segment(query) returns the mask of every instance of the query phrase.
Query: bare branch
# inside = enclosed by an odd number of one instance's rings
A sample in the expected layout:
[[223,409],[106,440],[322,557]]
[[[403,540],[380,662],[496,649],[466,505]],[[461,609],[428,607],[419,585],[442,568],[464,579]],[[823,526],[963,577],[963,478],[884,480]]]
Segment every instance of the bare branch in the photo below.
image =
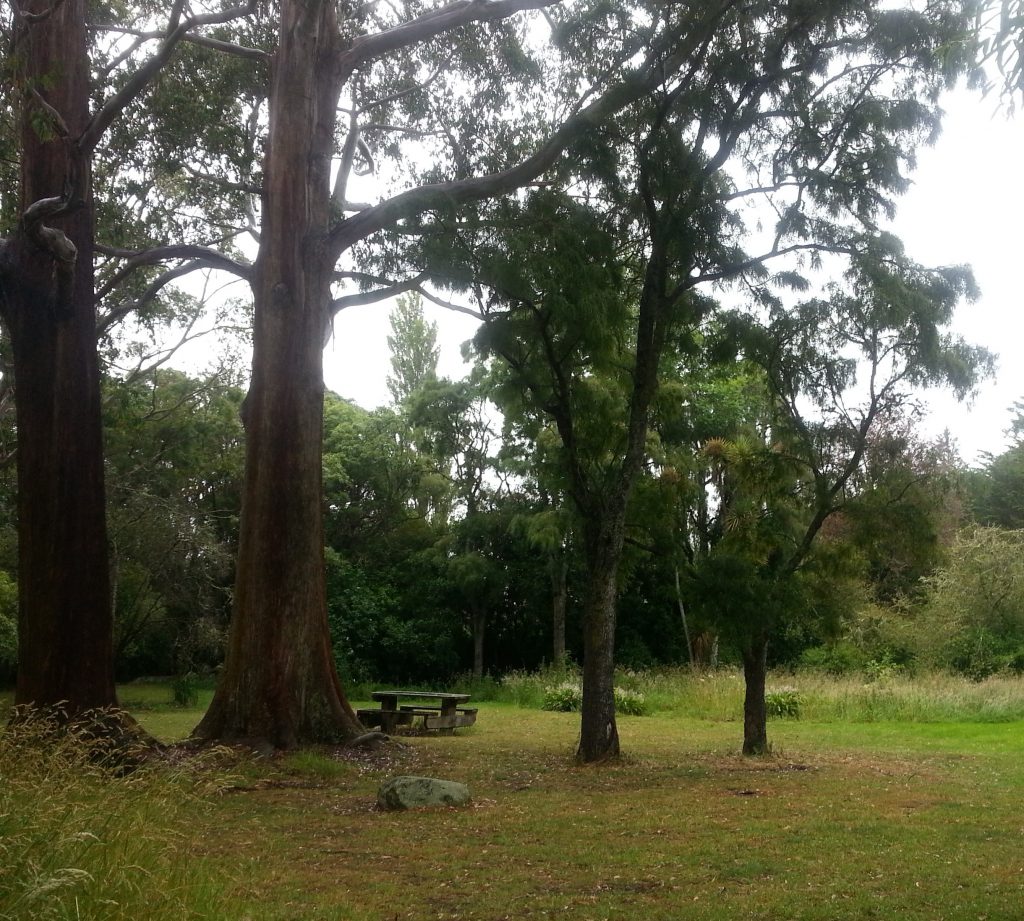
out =
[[353,88],[353,108],[350,113],[348,131],[342,150],[341,160],[335,180],[332,197],[336,205],[342,206],[346,199],[347,185],[353,169],[355,155],[359,139],[358,111],[355,102],[355,92]]
[[189,259],[195,264],[193,270],[200,268],[217,269],[231,273],[246,281],[251,281],[252,267],[235,261],[217,250],[206,247],[186,244],[165,246],[139,252],[119,249],[98,244],[95,249],[103,255],[126,260],[126,264],[104,285],[96,293],[97,302],[106,296],[132,273],[140,268],[173,260]]
[[67,138],[69,135],[69,130],[66,123],[60,113],[52,106],[47,102],[35,87],[30,87],[29,91],[33,100],[45,113],[61,138]]
[[445,300],[424,287],[423,282],[428,278],[428,274],[424,272],[402,282],[393,281],[388,279],[357,272],[337,273],[337,276],[371,282],[380,286],[372,290],[339,297],[333,301],[331,313],[335,314],[346,308],[376,303],[398,295],[412,291],[418,293],[426,300],[448,310],[465,314],[479,320],[483,319],[481,312],[470,307]]
[[[212,268],[207,262],[202,260],[193,260],[166,271],[159,276],[134,300],[123,303],[97,318],[97,335],[103,336],[114,326],[130,314],[137,312],[155,299],[163,288],[173,281],[193,272]],[[111,285],[105,285],[103,291],[109,291]]]
[[88,153],[94,149],[107,129],[122,111],[140,95],[169,60],[178,44],[187,37],[191,30],[208,25],[222,24],[255,13],[256,0],[249,0],[245,5],[232,7],[220,12],[193,16],[180,21],[183,4],[179,2],[174,6],[164,38],[158,49],[131,77],[119,91],[105,101],[92,118],[78,141],[78,147],[81,152]]
[[562,2],[559,0],[457,0],[451,3],[387,30],[374,34],[357,37],[346,51],[341,54],[338,62],[343,78],[347,80],[348,76],[362,64],[393,51],[401,49],[470,23],[505,19],[517,12],[541,8]]
[[660,85],[686,61],[694,46],[702,44],[708,38],[704,32],[694,35],[667,60],[658,48],[652,49],[643,63],[634,73],[614,85],[564,122],[533,154],[509,169],[488,175],[421,186],[403,192],[343,221],[330,231],[327,243],[329,250],[338,256],[353,244],[411,214],[443,206],[476,201],[513,191],[532,181],[556,163],[561,154],[573,141],[591,131],[612,115],[644,96]]
[[189,34],[184,38],[187,42],[263,64],[270,64],[273,60],[273,55],[258,49],[248,47],[199,35]]
[[438,67],[421,83],[417,83],[412,86],[377,99],[368,102],[364,102],[362,106],[362,111],[365,112],[377,107],[383,106],[399,100],[427,88],[439,77],[442,72],[442,68]]

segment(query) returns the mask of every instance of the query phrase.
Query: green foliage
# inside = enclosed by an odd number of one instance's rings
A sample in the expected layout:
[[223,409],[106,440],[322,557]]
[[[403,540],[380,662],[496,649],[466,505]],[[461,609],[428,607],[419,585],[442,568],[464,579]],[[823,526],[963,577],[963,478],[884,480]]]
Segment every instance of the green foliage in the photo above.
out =
[[1024,662],[1024,532],[989,528],[978,528],[960,535],[951,549],[948,563],[929,579],[926,609],[928,628],[922,635],[922,656],[928,661],[976,678],[982,678],[1003,670],[1019,670]]
[[429,381],[435,379],[439,352],[436,323],[427,323],[424,318],[421,297],[415,294],[400,296],[390,315],[392,333],[386,338],[391,352],[392,375],[388,375],[386,383],[395,405],[400,406]]
[[9,679],[13,677],[17,663],[18,644],[17,639],[18,596],[16,582],[5,572],[0,569],[0,675]]
[[984,525],[1013,529],[1024,528],[1024,402],[1018,401],[1012,407],[1014,415],[1006,435],[1010,438],[1010,446],[1000,455],[986,455],[981,469],[972,471],[968,480],[974,515],[978,522]]
[[180,707],[189,708],[198,706],[200,686],[199,678],[195,673],[189,672],[176,677],[171,683],[171,690],[173,702]]
[[147,375],[123,381],[107,379],[105,404],[106,457],[109,474],[108,516],[115,595],[115,648],[117,672],[123,677],[210,670],[221,660],[233,578],[233,560],[240,503],[242,467],[241,389],[226,374],[195,378],[178,371],[158,369]]
[[[579,683],[566,681],[556,685],[545,687],[541,709],[558,712],[579,712],[582,707],[582,689]],[[643,693],[636,690],[614,687],[615,710],[621,714],[639,716],[647,715],[650,711]]]
[[1014,112],[1024,96],[1024,2],[1020,0],[982,0],[974,5],[977,14],[975,39],[980,63],[995,62],[1002,78],[1001,96],[1010,113]]
[[801,715],[801,710],[803,703],[803,697],[797,689],[791,686],[782,686],[771,688],[766,688],[765,695],[766,712],[769,718],[799,719]]
[[941,563],[957,531],[966,521],[967,492],[957,453],[945,437],[929,443],[918,436],[909,417],[901,416],[883,421],[869,439],[857,484],[858,494],[844,508],[838,530],[841,539],[852,546],[863,562],[874,600],[884,605],[918,600],[924,588],[923,580]]
[[862,650],[849,641],[839,641],[834,643],[810,647],[802,652],[799,659],[799,667],[805,670],[818,671],[828,675],[841,676],[853,674],[862,670],[866,664],[866,659]]
[[578,683],[563,682],[557,685],[553,685],[545,689],[541,709],[559,712],[578,712],[582,706],[582,689]]
[[618,713],[635,716],[643,716],[648,715],[650,711],[644,694],[639,691],[616,687],[614,691],[615,706]]

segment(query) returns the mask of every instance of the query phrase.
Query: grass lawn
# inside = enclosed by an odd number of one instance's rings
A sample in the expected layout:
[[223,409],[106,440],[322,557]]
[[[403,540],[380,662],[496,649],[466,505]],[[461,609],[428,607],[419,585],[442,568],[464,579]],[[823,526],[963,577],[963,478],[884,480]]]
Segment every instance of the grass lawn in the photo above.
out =
[[[231,916],[259,921],[327,918],[340,921],[410,919],[772,919],[1017,919],[1024,916],[1024,727],[1023,723],[772,722],[775,756],[761,761],[739,758],[740,724],[662,713],[619,720],[625,758],[616,764],[582,768],[572,762],[579,717],[484,702],[476,726],[452,736],[406,736],[374,755],[346,756],[327,749],[241,765],[229,791],[190,805],[191,857],[228,881]],[[471,808],[384,814],[373,806],[379,781],[398,773],[438,776],[467,782],[474,794]],[[196,723],[201,711],[139,710],[141,722],[162,738],[181,737]]]

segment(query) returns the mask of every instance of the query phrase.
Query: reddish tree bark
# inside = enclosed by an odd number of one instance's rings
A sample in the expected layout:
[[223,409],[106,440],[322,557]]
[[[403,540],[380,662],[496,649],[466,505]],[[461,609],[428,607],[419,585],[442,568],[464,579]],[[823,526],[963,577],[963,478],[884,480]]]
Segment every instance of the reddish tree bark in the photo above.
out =
[[108,570],[99,381],[93,298],[93,212],[90,188],[90,157],[74,143],[88,124],[90,92],[84,0],[30,0],[15,21],[17,79],[24,93],[21,129],[21,221],[0,254],[0,308],[12,341],[18,438],[19,656],[16,704],[43,707],[61,703],[69,715],[117,704],[113,679],[111,595]]
[[200,738],[264,740],[281,749],[305,742],[344,740],[362,730],[342,691],[333,664],[327,620],[322,509],[323,342],[330,316],[332,259],[321,245],[328,229],[335,114],[340,85],[333,63],[338,35],[332,3],[306,2],[284,4],[269,103],[270,133],[264,167],[263,224],[253,283],[255,308],[253,377],[243,410],[247,441],[244,491],[234,608],[225,668],[211,707],[194,733]]

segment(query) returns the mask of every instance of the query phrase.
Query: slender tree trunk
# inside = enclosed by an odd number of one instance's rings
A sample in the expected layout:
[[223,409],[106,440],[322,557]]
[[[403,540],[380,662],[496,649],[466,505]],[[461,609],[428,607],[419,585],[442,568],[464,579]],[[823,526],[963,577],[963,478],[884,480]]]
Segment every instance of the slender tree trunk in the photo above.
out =
[[472,613],[472,627],[474,654],[473,663],[473,678],[482,678],[484,671],[484,648],[487,618],[486,609],[475,609]]
[[[18,436],[19,654],[16,704],[44,707],[60,704],[68,715],[117,704],[113,678],[112,609],[106,527],[99,371],[96,349],[93,270],[93,216],[89,157],[78,152],[75,141],[88,122],[90,93],[85,0],[32,0],[21,5],[26,16],[15,19],[16,45],[12,59],[20,63],[19,82],[44,98],[49,110],[26,97],[21,128],[21,213],[45,199],[54,199],[50,220],[24,219],[0,252],[0,308],[11,336]],[[63,128],[48,112],[58,113],[69,136],[60,137]]]
[[615,716],[614,683],[614,643],[617,613],[617,574],[624,539],[626,502],[615,512],[605,511],[605,521],[583,522],[584,534],[587,546],[589,578],[583,613],[583,692],[580,740],[576,759],[587,764],[619,756],[620,747]]
[[332,262],[322,247],[329,220],[329,177],[339,83],[331,69],[338,29],[331,3],[293,0],[284,4],[270,99],[270,133],[264,173],[263,225],[254,281],[255,322],[252,384],[243,409],[246,432],[246,462],[234,607],[225,667],[210,709],[194,733],[200,738],[260,740],[279,748],[350,738],[363,731],[344,695],[334,667],[327,621],[322,500],[323,342],[329,319]]
[[768,639],[762,635],[753,638],[743,652],[744,677],[745,681],[743,755],[765,755],[770,751],[767,733],[767,714],[765,696]]
[[566,654],[566,617],[568,594],[567,580],[568,570],[568,562],[564,548],[560,548],[552,554],[550,566],[552,593],[552,606],[553,662],[557,665],[565,661]]
[[[664,233],[659,226],[660,219],[651,198],[648,208],[653,243],[645,271],[637,321],[636,352],[624,455],[616,480],[602,489],[605,493],[600,499],[590,490],[590,500],[579,501],[587,553],[589,586],[584,611],[584,657],[581,735],[576,759],[587,763],[619,755],[619,741],[615,719],[614,688],[614,643],[617,607],[617,576],[625,537],[626,517],[633,487],[643,465],[649,424],[648,415],[658,384],[658,366],[668,327],[667,265]],[[588,491],[583,481],[577,481],[577,496],[584,497]]]
[[691,668],[695,666],[695,662],[693,645],[691,639],[687,617],[684,603],[682,597],[678,565],[674,568],[675,586],[677,604],[680,615],[686,643],[689,663]]

